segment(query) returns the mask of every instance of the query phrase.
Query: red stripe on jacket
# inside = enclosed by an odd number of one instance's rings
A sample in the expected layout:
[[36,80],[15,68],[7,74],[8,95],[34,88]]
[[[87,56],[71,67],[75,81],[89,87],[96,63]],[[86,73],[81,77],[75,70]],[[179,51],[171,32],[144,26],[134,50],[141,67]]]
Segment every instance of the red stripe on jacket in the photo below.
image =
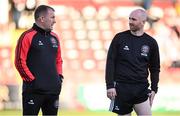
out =
[[16,47],[15,54],[15,65],[19,73],[24,81],[31,81],[35,79],[35,78],[27,66],[26,61],[28,52],[31,45],[31,44],[33,37],[37,32],[32,29],[31,29],[27,31],[22,34],[19,39]]
[[62,59],[61,54],[60,41],[57,35],[53,32],[50,33],[57,38],[59,42],[59,45],[56,58],[56,65],[58,73],[59,74],[63,75],[62,74],[62,61],[63,63]]

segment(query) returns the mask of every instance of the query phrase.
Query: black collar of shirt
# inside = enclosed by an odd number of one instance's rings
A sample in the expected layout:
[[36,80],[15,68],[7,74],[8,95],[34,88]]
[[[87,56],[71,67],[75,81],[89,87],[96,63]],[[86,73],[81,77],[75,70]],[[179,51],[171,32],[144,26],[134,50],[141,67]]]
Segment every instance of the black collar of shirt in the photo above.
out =
[[51,31],[47,31],[41,28],[36,24],[34,23],[32,28],[44,35],[49,35]]

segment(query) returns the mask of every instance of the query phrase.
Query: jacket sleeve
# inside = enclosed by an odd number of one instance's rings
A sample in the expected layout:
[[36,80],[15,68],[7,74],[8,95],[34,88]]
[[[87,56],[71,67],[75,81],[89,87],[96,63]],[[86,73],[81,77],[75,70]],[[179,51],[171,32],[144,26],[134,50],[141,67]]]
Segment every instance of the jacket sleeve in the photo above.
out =
[[24,81],[29,82],[35,79],[35,78],[31,72],[30,71],[26,63],[27,55],[31,44],[32,38],[33,37],[27,35],[31,35],[29,34],[23,33],[19,39],[16,47],[15,54],[15,66],[21,76],[23,80]]
[[160,61],[159,48],[157,43],[155,40],[153,47],[151,51],[151,55],[149,67],[150,73],[151,86],[151,90],[155,91],[156,94],[158,90],[159,75],[160,69]]
[[57,54],[56,61],[56,65],[58,73],[58,74],[62,75],[62,64],[63,60],[62,62],[61,51],[60,45],[59,43]]
[[106,67],[105,73],[106,87],[107,89],[114,88],[114,80],[115,82],[114,78],[115,66],[115,64],[117,53],[116,45],[117,43],[116,44],[117,36],[115,36],[112,41],[109,48],[107,56]]
[[51,34],[56,37],[59,45],[58,46],[57,54],[56,59],[56,67],[57,71],[61,78],[62,77],[63,79],[62,69],[62,65],[63,61],[61,55],[61,51],[60,40],[57,34],[53,32]]

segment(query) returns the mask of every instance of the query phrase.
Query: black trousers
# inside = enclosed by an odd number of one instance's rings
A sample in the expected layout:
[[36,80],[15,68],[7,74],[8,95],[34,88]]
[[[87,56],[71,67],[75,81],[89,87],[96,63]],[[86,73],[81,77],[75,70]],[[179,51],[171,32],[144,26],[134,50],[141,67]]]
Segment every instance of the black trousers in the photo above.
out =
[[59,103],[59,95],[53,95],[43,94],[31,93],[27,93],[23,92],[23,116],[28,115],[38,115],[38,114],[41,108],[42,112],[42,114],[45,115],[57,115],[58,111]]

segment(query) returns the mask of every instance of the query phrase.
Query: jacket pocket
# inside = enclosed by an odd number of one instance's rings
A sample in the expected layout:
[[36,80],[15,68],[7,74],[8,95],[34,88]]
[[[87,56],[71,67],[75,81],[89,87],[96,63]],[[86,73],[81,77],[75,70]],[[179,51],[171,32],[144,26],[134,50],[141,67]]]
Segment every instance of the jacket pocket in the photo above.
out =
[[35,82],[35,78],[33,81],[29,82],[23,81],[23,92],[25,92],[32,93],[34,89]]

